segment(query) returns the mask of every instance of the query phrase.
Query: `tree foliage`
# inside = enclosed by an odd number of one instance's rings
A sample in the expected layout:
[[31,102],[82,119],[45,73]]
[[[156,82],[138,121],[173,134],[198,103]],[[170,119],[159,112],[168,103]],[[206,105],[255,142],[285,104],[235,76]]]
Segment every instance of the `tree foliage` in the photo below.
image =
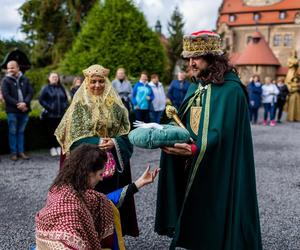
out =
[[39,66],[44,66],[58,63],[67,49],[68,48],[79,31],[82,20],[86,15],[96,0],[42,0],[44,1],[36,0],[28,0],[20,7],[19,11],[22,17],[21,30],[27,35],[27,39],[33,47],[32,52],[32,59],[33,63]]
[[182,50],[182,43],[184,32],[183,28],[185,24],[184,23],[183,16],[178,9],[178,7],[176,6],[171,16],[171,18],[169,22],[168,23],[168,31],[170,35],[169,40],[169,56],[171,64],[171,69],[173,70],[175,66],[177,61],[182,57],[180,57]]
[[128,74],[132,76],[137,76],[141,71],[145,70],[151,73],[157,73],[162,76],[164,72],[166,60],[166,54],[159,39],[158,35],[149,28],[143,15],[130,0],[106,0],[104,4],[96,3],[88,15],[80,33],[74,42],[72,47],[61,64],[61,68],[64,73],[78,74],[85,68],[92,64],[100,64],[110,69],[114,73],[118,67],[122,67],[126,68]]
[[24,52],[28,57],[30,53],[30,48],[29,44],[25,42],[12,39],[8,40],[0,40],[0,63],[1,63],[7,54],[13,50],[13,49],[18,48]]

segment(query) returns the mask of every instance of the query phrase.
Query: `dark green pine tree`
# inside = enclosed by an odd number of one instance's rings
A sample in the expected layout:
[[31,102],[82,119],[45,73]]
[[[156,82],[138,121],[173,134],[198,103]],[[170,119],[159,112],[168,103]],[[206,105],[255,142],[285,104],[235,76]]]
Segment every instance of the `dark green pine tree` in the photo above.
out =
[[173,73],[173,71],[177,61],[181,58],[180,57],[182,50],[182,43],[184,32],[183,27],[184,29],[184,25],[183,16],[179,11],[177,6],[176,6],[171,16],[171,18],[169,22],[168,23],[168,31],[170,35],[169,40],[169,57],[171,64],[171,69]]
[[114,73],[118,67],[122,67],[126,68],[128,75],[137,77],[141,71],[145,70],[151,73],[156,73],[163,76],[166,62],[166,54],[159,40],[158,35],[149,28],[143,14],[137,8],[131,0],[106,0],[102,6],[97,2],[88,15],[80,33],[74,42],[71,50],[66,53],[66,57],[61,64],[61,69],[64,73],[79,74],[85,68],[92,64],[100,64],[108,68]]

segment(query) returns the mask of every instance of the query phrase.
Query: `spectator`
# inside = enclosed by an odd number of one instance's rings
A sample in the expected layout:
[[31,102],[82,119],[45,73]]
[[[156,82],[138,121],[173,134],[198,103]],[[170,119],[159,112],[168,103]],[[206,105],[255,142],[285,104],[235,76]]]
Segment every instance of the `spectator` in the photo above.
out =
[[128,112],[130,112],[131,108],[131,99],[132,89],[130,81],[128,81],[125,70],[124,68],[119,68],[116,73],[115,79],[112,81],[112,85],[116,91],[119,95],[125,107],[127,108]]
[[22,73],[19,68],[19,64],[15,61],[10,61],[7,65],[7,74],[3,80],[2,85],[2,92],[6,105],[6,109],[8,125],[9,133],[9,143],[11,155],[11,160],[15,161],[19,158],[24,160],[28,160],[29,158],[24,152],[24,132],[29,118],[28,114],[30,110],[30,104],[33,95],[33,91],[29,81]]
[[265,83],[262,87],[262,100],[264,107],[264,118],[263,125],[266,126],[268,122],[268,114],[270,117],[270,126],[274,126],[276,125],[275,120],[275,114],[276,108],[277,96],[279,93],[279,91],[275,84],[273,83],[271,77],[266,77],[265,79]]
[[75,77],[73,81],[72,87],[70,91],[70,92],[72,99],[75,94],[77,90],[78,90],[82,83],[82,81],[80,77]]
[[178,73],[177,78],[179,79],[171,81],[170,87],[168,91],[167,96],[171,101],[173,106],[178,110],[186,94],[189,87],[189,82],[184,78],[186,77],[185,72],[182,71]]
[[259,76],[254,76],[252,82],[251,80],[247,87],[249,98],[249,106],[250,122],[254,123],[252,124],[257,124],[258,115],[258,111],[261,104],[262,90],[262,86],[260,82]]
[[55,156],[60,155],[61,149],[54,135],[54,132],[60,122],[61,118],[63,117],[64,113],[68,106],[68,101],[66,92],[64,87],[60,83],[59,75],[55,72],[51,72],[48,79],[48,83],[42,90],[39,99],[40,103],[44,109],[41,115],[41,117],[44,122],[50,146],[50,155]]
[[164,88],[161,82],[159,82],[159,77],[157,74],[153,74],[152,76],[151,74],[151,81],[149,84],[153,92],[154,96],[150,110],[150,121],[153,122],[160,123],[160,120],[166,105],[166,96],[164,90]]
[[146,72],[142,72],[140,78],[140,80],[135,84],[132,95],[132,102],[134,106],[135,115],[137,120],[145,122],[149,122],[150,118],[149,117],[149,112],[150,104],[154,97],[152,90],[147,81],[148,81],[148,77]]
[[281,123],[281,119],[284,105],[285,105],[286,99],[289,93],[288,87],[287,86],[284,82],[284,80],[283,78],[279,78],[279,80],[277,84],[277,87],[279,91],[279,93],[277,97],[277,103],[276,110],[278,110],[277,119],[277,123]]

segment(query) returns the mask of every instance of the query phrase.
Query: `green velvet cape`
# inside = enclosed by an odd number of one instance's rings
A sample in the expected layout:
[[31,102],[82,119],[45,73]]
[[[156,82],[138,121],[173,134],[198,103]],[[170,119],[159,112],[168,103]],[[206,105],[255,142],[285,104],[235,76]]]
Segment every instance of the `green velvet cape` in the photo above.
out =
[[[231,72],[225,75],[225,82],[221,85],[210,84],[203,97],[203,107],[200,122],[198,136],[192,133],[189,124],[189,110],[183,114],[199,85],[191,84],[185,99],[179,111],[179,115],[188,128],[198,147],[198,153],[191,159],[169,155],[162,153],[160,166],[161,170],[159,178],[155,230],[158,234],[167,235],[173,238],[170,250],[177,246],[195,250],[262,250],[256,188],[252,139],[249,121],[247,99],[239,79],[235,73]],[[188,167],[185,167],[189,161],[191,162]]]

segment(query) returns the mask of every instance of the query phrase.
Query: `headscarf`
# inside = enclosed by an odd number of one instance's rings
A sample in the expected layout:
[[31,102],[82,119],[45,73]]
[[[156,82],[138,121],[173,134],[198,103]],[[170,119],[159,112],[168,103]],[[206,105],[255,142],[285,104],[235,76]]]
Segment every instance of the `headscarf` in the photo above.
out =
[[[130,130],[130,124],[127,111],[120,98],[113,88],[112,85],[107,76],[109,70],[99,65],[93,65],[83,71],[84,76],[85,78],[81,86],[75,94],[71,104],[61,121],[55,132],[55,135],[62,148],[62,152],[65,153],[69,152],[71,145],[76,141],[83,138],[95,136],[104,137],[114,137],[128,134]],[[92,76],[99,76],[105,78],[105,87],[103,93],[98,96],[91,93],[89,89],[89,83]]]
[[114,221],[112,203],[102,194],[93,190],[87,190],[83,195],[84,202],[79,198],[74,189],[69,186],[64,186],[59,188],[55,187],[48,193],[47,201],[45,207],[40,210],[35,217],[36,229],[36,239],[37,249],[66,249],[89,250],[101,250],[101,241],[113,235],[114,229]]

